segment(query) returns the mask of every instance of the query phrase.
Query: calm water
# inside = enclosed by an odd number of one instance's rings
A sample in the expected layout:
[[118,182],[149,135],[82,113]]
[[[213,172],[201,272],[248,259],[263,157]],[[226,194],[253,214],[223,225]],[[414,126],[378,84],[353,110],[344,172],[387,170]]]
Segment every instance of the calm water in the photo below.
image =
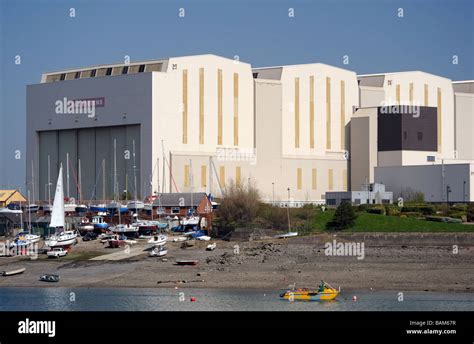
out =
[[[236,310],[241,311],[354,311],[398,311],[402,310],[413,311],[474,311],[474,294],[456,293],[405,292],[403,302],[398,301],[397,292],[361,292],[341,293],[337,301],[315,302],[292,302],[280,300],[278,296],[279,291],[250,290],[183,289],[148,289],[132,288],[128,289],[84,288],[73,289],[61,288],[0,288],[0,311],[161,311],[207,311],[211,310],[228,311]],[[75,292],[75,301],[70,300],[71,292]],[[180,292],[184,293],[185,301],[180,301]],[[352,301],[353,294],[357,296],[357,301]],[[195,302],[190,302],[191,297],[197,298]]]

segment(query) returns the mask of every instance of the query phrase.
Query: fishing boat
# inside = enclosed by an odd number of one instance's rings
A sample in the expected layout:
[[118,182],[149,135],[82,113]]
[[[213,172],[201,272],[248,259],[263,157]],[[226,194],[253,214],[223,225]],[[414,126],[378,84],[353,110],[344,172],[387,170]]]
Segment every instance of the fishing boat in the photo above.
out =
[[14,209],[7,207],[4,207],[0,208],[0,214],[22,214],[22,210],[20,209]]
[[165,256],[168,252],[167,248],[163,245],[155,245],[152,250],[151,250],[149,255],[152,257],[160,257]]
[[199,220],[200,220],[199,216],[189,216],[191,217],[186,217],[181,220],[181,225],[186,226],[196,226],[199,224]]
[[28,204],[24,206],[24,208],[25,212],[34,213],[36,213],[39,209],[39,205],[32,203],[33,204]]
[[33,244],[39,242],[40,238],[40,235],[32,234],[27,231],[23,231],[25,232],[20,232],[15,238],[14,242],[10,243],[10,247],[17,246],[23,246]]
[[86,233],[94,230],[94,224],[90,222],[88,218],[84,217],[85,218],[82,218],[80,223],[77,226],[78,231],[82,234],[84,234]]
[[51,218],[50,227],[57,229],[55,233],[46,239],[45,244],[50,247],[56,247],[67,246],[71,245],[75,243],[77,239],[77,232],[69,230],[64,232],[65,222],[65,210],[64,199],[62,164],[59,171],[54,200],[53,204],[53,208],[51,214]]
[[338,295],[341,291],[332,287],[327,283],[322,280],[319,289],[315,290],[308,288],[291,289],[284,292],[280,294],[280,298],[285,299],[291,301],[295,300],[302,301],[317,301],[334,300]]
[[119,212],[122,213],[126,213],[128,212],[128,208],[121,203],[117,201],[111,201],[113,202],[109,202],[106,206],[106,210],[110,213],[114,214]]
[[97,212],[95,213],[102,212],[107,212],[107,205],[105,204],[99,204],[95,205],[90,205],[89,208],[91,212]]
[[154,236],[149,240],[148,239],[148,243],[157,246],[165,245],[168,239],[166,235],[160,235],[162,234]]
[[40,277],[40,281],[49,282],[59,282],[60,277],[59,275],[49,274],[45,274]]
[[19,268],[19,269],[8,271],[4,271],[0,272],[0,275],[5,277],[10,276],[21,274],[27,269],[25,268]]
[[117,248],[125,246],[126,242],[126,237],[122,235],[114,235],[109,239],[107,240],[109,248]]
[[109,228],[111,231],[117,234],[121,234],[126,236],[129,237],[138,237],[138,227],[132,224],[116,224],[118,225]]
[[178,265],[189,265],[193,266],[198,264],[199,262],[199,260],[177,260],[176,263]]
[[104,221],[104,217],[99,215],[97,215],[92,217],[92,223],[95,230],[105,230],[110,226]]
[[144,204],[142,201],[136,200],[132,200],[127,203],[127,209],[132,211],[136,211],[142,209],[144,209]]
[[211,251],[215,250],[216,246],[216,243],[212,243],[212,244],[207,245],[206,249],[207,251]]
[[82,214],[87,212],[88,211],[88,207],[87,206],[83,204],[80,204],[75,207],[75,212],[79,214]]

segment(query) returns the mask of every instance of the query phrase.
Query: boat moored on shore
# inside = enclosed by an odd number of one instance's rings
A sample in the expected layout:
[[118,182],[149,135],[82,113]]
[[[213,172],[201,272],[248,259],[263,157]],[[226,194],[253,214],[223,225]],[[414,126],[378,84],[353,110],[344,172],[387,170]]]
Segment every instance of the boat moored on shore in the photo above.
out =
[[339,295],[340,291],[332,287],[327,283],[322,280],[319,289],[315,290],[308,288],[289,289],[280,294],[280,298],[290,301],[326,301],[333,300]]

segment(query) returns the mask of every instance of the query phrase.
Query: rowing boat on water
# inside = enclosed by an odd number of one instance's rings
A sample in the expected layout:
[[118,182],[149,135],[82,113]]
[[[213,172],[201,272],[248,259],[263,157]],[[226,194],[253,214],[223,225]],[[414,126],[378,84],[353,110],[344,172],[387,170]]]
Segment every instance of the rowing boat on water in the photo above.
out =
[[21,274],[27,269],[25,268],[21,268],[19,269],[8,271],[4,271],[0,272],[0,275],[3,276],[11,276]]

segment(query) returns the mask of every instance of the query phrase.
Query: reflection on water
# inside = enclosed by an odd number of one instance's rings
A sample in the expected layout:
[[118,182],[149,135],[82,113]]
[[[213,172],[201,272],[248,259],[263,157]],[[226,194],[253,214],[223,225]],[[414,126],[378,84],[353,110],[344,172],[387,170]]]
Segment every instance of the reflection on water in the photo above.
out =
[[[450,293],[406,292],[404,296],[404,301],[398,301],[398,292],[354,292],[350,294],[342,292],[335,301],[315,302],[288,301],[279,299],[279,291],[251,290],[189,289],[178,289],[104,288],[79,288],[75,289],[61,288],[0,288],[0,310],[5,311],[159,311],[293,311],[428,311],[474,311],[474,294],[462,293]],[[357,295],[357,301],[352,300],[352,295]],[[191,302],[191,298],[195,298],[195,302]]]

